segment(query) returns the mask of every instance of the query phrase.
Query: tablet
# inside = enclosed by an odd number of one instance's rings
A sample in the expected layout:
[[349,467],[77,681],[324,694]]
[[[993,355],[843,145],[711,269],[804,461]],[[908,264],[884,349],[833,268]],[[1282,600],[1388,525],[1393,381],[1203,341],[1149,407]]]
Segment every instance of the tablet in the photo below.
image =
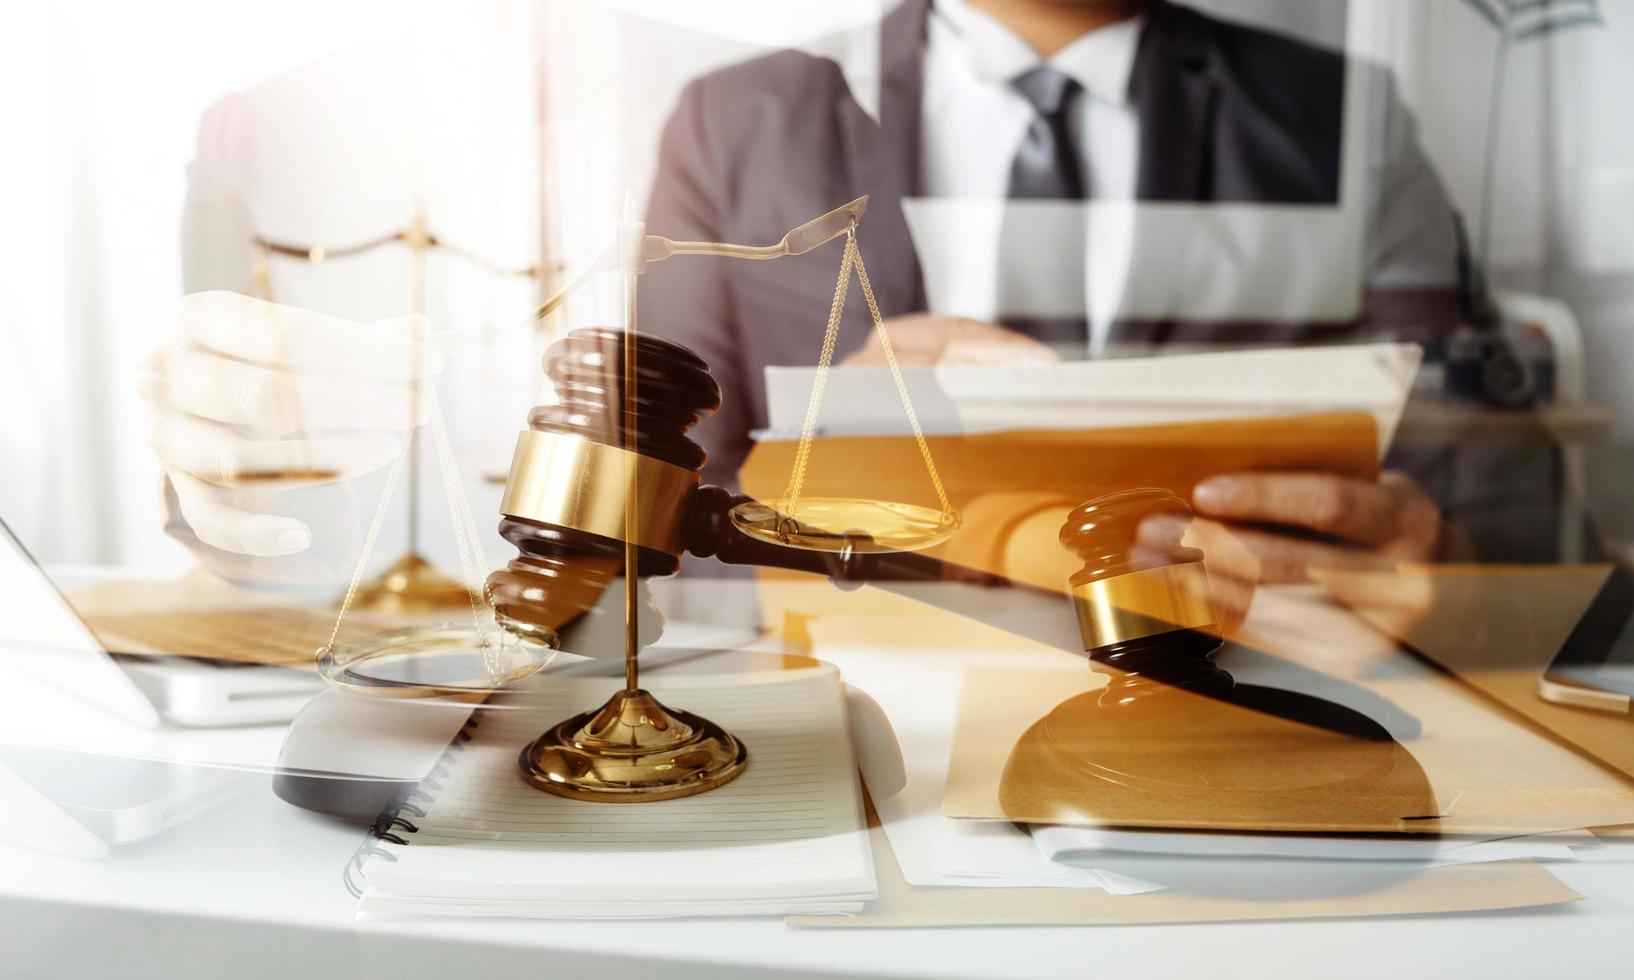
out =
[[1614,569],[1595,599],[1539,682],[1541,696],[1550,701],[1575,706],[1634,714],[1634,636],[1634,572],[1619,564]]

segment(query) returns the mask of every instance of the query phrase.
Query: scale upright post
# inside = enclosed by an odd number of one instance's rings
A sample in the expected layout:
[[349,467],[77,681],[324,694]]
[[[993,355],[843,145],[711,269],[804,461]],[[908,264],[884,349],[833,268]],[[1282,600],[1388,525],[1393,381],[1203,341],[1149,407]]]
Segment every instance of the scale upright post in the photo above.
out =
[[639,526],[638,461],[638,374],[637,357],[639,278],[644,269],[645,224],[638,219],[632,196],[627,193],[619,236],[620,268],[623,284],[623,318],[626,335],[622,350],[622,426],[624,447],[627,452],[626,467],[624,566],[625,663],[626,693],[633,695],[639,690],[639,609],[638,594],[639,572],[639,547],[636,530]]
[[574,716],[549,729],[521,751],[519,763],[523,777],[539,789],[562,797],[595,802],[645,802],[688,796],[721,786],[740,775],[749,763],[745,745],[715,722],[683,711],[669,709],[639,686],[640,515],[638,421],[638,286],[645,265],[646,234],[628,197],[619,237],[619,267],[623,282],[624,333],[620,357],[622,447],[625,455],[623,569],[625,632],[625,687],[599,709]]
[[[467,600],[468,593],[465,585],[442,574],[421,554],[419,537],[420,461],[420,433],[415,417],[421,387],[436,382],[421,376],[412,387],[409,411],[407,451],[407,543],[405,553],[376,578],[359,586],[353,604],[358,608],[381,612],[421,611],[456,607]],[[408,228],[399,236],[411,253],[411,313],[424,316],[426,308],[426,257],[434,242],[427,226],[423,208],[416,205]],[[424,336],[418,332],[415,336],[415,358],[424,358]]]

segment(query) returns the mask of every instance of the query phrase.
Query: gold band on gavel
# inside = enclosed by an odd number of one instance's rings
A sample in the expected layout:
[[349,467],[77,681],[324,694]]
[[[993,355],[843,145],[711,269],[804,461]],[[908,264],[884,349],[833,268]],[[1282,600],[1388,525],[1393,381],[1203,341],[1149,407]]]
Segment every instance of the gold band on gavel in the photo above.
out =
[[626,541],[625,506],[633,462],[639,521],[634,534],[637,545],[679,557],[683,549],[681,524],[687,500],[700,481],[697,473],[663,461],[573,435],[527,430],[520,433],[499,511],[505,516],[575,529],[619,541]]
[[1071,589],[1086,650],[1184,628],[1206,628],[1214,631],[1215,617],[1208,601],[1206,576],[1201,562],[1184,562],[1140,570],[1076,585]]

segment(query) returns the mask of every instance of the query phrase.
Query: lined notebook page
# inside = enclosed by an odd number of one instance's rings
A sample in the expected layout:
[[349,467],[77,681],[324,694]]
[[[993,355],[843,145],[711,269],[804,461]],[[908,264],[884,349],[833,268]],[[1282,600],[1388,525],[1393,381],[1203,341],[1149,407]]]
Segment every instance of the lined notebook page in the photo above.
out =
[[599,804],[563,799],[535,790],[520,777],[517,754],[546,727],[607,699],[618,683],[608,678],[564,678],[541,693],[538,708],[484,711],[463,751],[450,754],[449,777],[423,789],[434,797],[406,845],[382,844],[397,861],[369,860],[363,912],[434,902],[549,908],[595,904],[641,903],[648,915],[657,903],[755,903],[873,897],[873,871],[837,672],[826,666],[699,685],[700,678],[655,679],[649,688],[668,704],[716,720],[746,742],[751,760],[745,773],[725,787],[693,797],[642,804]]

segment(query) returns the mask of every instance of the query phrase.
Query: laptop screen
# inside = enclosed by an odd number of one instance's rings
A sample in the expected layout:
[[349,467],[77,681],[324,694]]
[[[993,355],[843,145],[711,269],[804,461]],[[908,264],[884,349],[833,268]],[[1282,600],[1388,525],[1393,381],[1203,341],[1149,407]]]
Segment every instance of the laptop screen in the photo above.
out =
[[149,727],[159,724],[157,712],[62,595],[4,521],[0,519],[0,678],[13,674],[23,674],[98,705],[125,720]]

